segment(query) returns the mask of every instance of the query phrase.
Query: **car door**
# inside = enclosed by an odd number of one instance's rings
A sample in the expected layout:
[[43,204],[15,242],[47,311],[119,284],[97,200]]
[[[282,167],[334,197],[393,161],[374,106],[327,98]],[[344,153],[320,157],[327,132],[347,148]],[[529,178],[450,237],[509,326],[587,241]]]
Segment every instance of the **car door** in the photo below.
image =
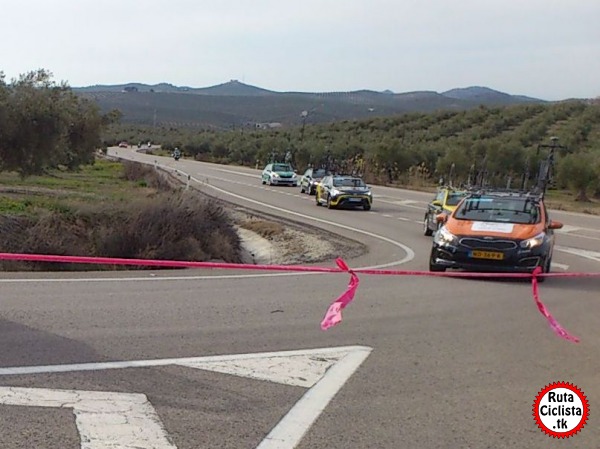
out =
[[322,179],[321,183],[317,186],[317,201],[326,201],[327,196],[328,192],[327,187],[332,181],[332,180],[331,176],[327,176]]
[[263,182],[267,182],[269,180],[271,171],[272,169],[272,164],[268,164],[263,171],[262,176],[262,178]]
[[437,227],[436,216],[443,211],[443,206],[447,193],[447,190],[440,190],[432,202],[428,204],[428,209],[427,213],[428,217],[429,225],[430,228],[435,230]]
[[302,177],[301,182],[301,187],[304,189],[308,188],[309,185],[312,178],[313,169],[312,168],[308,168]]

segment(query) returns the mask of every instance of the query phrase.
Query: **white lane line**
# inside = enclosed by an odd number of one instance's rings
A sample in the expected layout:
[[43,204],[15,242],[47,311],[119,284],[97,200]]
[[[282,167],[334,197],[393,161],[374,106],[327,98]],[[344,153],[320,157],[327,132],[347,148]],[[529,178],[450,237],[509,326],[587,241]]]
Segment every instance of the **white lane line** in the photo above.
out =
[[380,214],[384,217],[389,218],[393,218],[393,216],[388,214]]
[[388,201],[375,197],[376,198],[378,202],[383,203],[399,206],[423,210],[425,209],[425,206],[415,206],[414,204],[419,202],[410,200],[390,201]]
[[403,217],[397,217],[397,220],[404,221],[410,221],[410,219]]
[[592,240],[600,241],[600,238],[598,237],[589,236],[585,235],[577,234],[569,232],[564,232],[560,234],[562,234],[568,236],[577,238],[581,238],[585,239]]
[[75,416],[75,422],[80,438],[82,449],[114,449],[118,448],[155,449],[178,449],[171,442],[155,409],[144,394],[139,394],[93,391],[46,389],[38,388],[0,387],[0,404],[5,405],[52,408],[71,408]]
[[574,255],[584,258],[600,262],[600,252],[593,251],[561,246],[556,245],[554,248],[555,250]]
[[105,362],[95,362],[75,364],[42,365],[38,366],[0,367],[0,376],[24,375],[37,374],[94,371],[133,368],[142,368],[175,365],[187,365],[195,363],[215,363],[255,359],[268,359],[276,357],[318,356],[329,356],[344,352],[349,353],[355,351],[371,351],[372,348],[365,346],[341,346],[335,347],[254,353],[246,353],[196,357],[136,360]]
[[255,200],[233,193],[212,185],[203,184],[200,180],[192,176],[191,179],[196,182],[219,192],[250,203],[271,209],[294,216],[325,224],[358,233],[387,242],[403,250],[406,254],[404,258],[398,261],[393,261],[386,264],[377,265],[376,268],[381,268],[404,264],[416,257],[414,251],[409,247],[400,242],[391,239],[384,236],[360,229],[316,217],[285,209]]
[[561,233],[568,233],[582,229],[582,228],[570,225],[563,225],[563,228],[559,229],[558,229],[554,232]]

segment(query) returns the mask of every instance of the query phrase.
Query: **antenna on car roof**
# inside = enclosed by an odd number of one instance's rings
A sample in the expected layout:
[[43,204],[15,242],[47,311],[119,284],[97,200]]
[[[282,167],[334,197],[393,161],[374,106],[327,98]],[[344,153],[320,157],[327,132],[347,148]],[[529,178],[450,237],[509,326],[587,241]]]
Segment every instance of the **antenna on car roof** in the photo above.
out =
[[561,150],[568,151],[567,147],[559,144],[559,138],[555,136],[550,138],[551,144],[539,144],[537,147],[536,154],[539,154],[542,149],[547,149],[548,151],[546,158],[541,160],[539,164],[538,174],[535,189],[539,194],[544,195],[548,187],[553,180],[555,160],[555,153],[557,149]]

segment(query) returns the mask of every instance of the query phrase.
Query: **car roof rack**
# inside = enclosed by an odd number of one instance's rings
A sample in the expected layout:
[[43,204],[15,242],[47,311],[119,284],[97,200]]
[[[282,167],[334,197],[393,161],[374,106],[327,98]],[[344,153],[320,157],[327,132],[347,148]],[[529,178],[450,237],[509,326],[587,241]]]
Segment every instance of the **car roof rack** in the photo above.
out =
[[523,198],[533,201],[539,202],[543,197],[543,193],[533,190],[514,189],[510,189],[483,187],[485,188],[478,188],[470,190],[469,197],[474,198],[474,197],[489,196]]

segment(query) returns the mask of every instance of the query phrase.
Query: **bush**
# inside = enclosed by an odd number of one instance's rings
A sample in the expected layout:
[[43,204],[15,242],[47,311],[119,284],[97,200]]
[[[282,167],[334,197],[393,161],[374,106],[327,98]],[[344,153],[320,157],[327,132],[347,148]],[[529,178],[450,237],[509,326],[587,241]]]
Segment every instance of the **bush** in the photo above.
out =
[[[176,194],[160,194],[151,199],[121,206],[98,210],[90,207],[67,214],[50,212],[36,219],[14,216],[0,216],[0,252],[70,255],[168,260],[201,261],[217,260],[236,263],[240,262],[241,246],[240,240],[223,207],[213,201],[201,198],[187,191]],[[91,267],[73,264],[19,262],[5,261],[0,263],[0,268],[6,270],[75,270],[87,269]],[[94,265],[94,269],[117,268]]]

